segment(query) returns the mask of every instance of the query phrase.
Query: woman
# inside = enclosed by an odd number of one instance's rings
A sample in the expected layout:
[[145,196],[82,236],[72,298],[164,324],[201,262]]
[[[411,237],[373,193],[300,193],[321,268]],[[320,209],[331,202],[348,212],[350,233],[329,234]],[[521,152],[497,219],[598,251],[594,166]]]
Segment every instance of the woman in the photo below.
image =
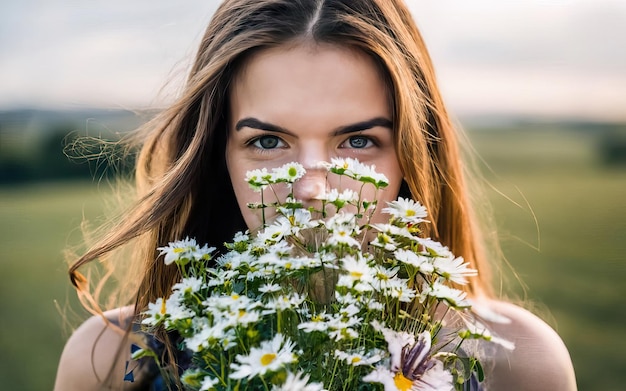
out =
[[[400,194],[417,199],[427,207],[432,223],[427,235],[445,244],[479,270],[479,277],[471,281],[467,289],[477,305],[511,319],[510,325],[491,324],[493,331],[517,344],[515,351],[497,351],[492,353],[487,388],[513,390],[576,390],[572,364],[567,350],[558,335],[539,318],[512,304],[494,299],[490,286],[489,271],[465,185],[456,136],[436,84],[433,68],[423,41],[405,5],[399,0],[224,0],[207,28],[186,86],[179,99],[147,125],[136,169],[140,201],[101,241],[71,266],[70,276],[86,306],[95,314],[71,336],[60,359],[56,390],[139,389],[155,381],[146,370],[134,372],[134,382],[123,382],[133,333],[129,332],[131,322],[149,303],[168,294],[178,277],[175,267],[166,266],[158,259],[157,247],[187,236],[218,247],[239,231],[259,227],[259,215],[245,204],[257,200],[243,179],[247,169],[275,167],[289,161],[300,161],[309,171],[294,189],[295,196],[312,205],[317,194],[328,185],[315,163],[335,157],[353,157],[373,165],[391,180],[380,201],[395,199]],[[129,243],[137,252],[132,259],[141,263],[139,277],[134,288],[134,305],[102,313],[87,290],[87,281],[76,269]],[[169,336],[160,335],[168,347]]]

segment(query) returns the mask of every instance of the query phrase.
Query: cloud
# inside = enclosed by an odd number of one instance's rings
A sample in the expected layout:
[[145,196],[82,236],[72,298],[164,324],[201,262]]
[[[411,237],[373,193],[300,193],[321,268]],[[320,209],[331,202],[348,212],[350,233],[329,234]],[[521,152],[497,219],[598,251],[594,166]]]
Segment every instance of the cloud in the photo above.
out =
[[582,1],[510,1],[502,2],[479,0],[468,2],[442,0],[435,6],[425,4],[426,0],[411,2],[413,11],[429,46],[445,96],[455,111],[465,113],[483,113],[498,112],[514,114],[557,116],[575,115],[583,118],[625,120],[626,86],[626,52],[622,49],[626,44],[626,3],[614,0]]
[[[568,115],[572,113],[591,117],[621,115],[624,102],[626,78],[626,2],[619,0],[532,0],[520,1],[478,0],[407,0],[431,52],[445,96],[454,111],[475,113],[495,111]],[[186,0],[181,2],[138,0],[53,1],[24,0],[19,2],[1,2],[0,11],[0,107],[23,105],[63,106],[80,105],[135,107],[159,103],[167,99],[181,83],[205,27],[219,1]],[[171,88],[160,91],[169,79]]]
[[173,2],[139,1],[48,2],[38,1],[2,5],[0,12],[9,23],[4,25],[0,45],[3,55],[0,59],[0,105],[67,105],[144,106],[154,102],[157,94],[168,78],[175,76],[185,70],[206,24],[217,5],[216,1]]

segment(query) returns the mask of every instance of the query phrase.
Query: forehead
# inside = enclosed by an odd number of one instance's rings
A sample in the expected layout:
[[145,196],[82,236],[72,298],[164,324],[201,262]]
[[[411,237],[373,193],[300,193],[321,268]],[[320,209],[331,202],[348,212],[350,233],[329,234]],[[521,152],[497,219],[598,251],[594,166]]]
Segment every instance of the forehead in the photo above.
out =
[[379,65],[368,55],[361,51],[349,47],[327,44],[305,44],[274,47],[258,51],[248,57],[244,62],[231,83],[229,96],[232,114],[236,116],[245,110],[246,115],[257,115],[263,111],[266,115],[307,112],[306,116],[312,119],[323,115],[336,114],[339,110],[348,115],[376,111],[371,115],[390,116],[390,106],[388,88]]
[[358,48],[347,45],[321,42],[313,42],[296,40],[276,46],[255,49],[243,57],[241,64],[235,77],[239,76],[249,70],[252,64],[266,61],[270,58],[280,56],[282,60],[289,58],[291,62],[300,59],[305,61],[313,57],[321,57],[328,61],[332,57],[334,61],[341,61],[341,59],[351,61],[363,61],[374,64],[374,62],[367,53]]

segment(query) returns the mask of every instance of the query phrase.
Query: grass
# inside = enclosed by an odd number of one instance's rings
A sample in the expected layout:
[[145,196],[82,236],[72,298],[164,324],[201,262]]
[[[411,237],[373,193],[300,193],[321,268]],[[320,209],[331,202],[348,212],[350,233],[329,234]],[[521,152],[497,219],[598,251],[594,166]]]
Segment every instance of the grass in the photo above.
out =
[[[520,279],[515,278],[505,262],[502,267],[502,290],[523,299],[559,331],[569,349],[576,368],[579,388],[583,390],[620,390],[626,382],[626,375],[622,370],[626,365],[626,341],[622,337],[626,315],[623,304],[626,293],[625,277],[626,229],[626,169],[602,167],[595,153],[595,136],[582,133],[546,128],[542,129],[515,129],[474,131],[470,134],[477,151],[491,167],[491,171],[484,166],[485,176],[492,188],[487,195],[493,206],[504,253]],[[93,183],[54,183],[0,188],[0,274],[4,278],[0,288],[0,310],[4,314],[0,337],[0,383],[5,389],[26,390],[51,389],[59,356],[69,331],[64,320],[73,323],[85,315],[77,304],[68,280],[61,250],[69,243],[77,243],[80,236],[78,228],[84,216],[96,219],[103,211],[101,193]],[[69,308],[60,313],[56,305]]]
[[526,299],[527,304],[538,303],[537,311],[559,332],[569,349],[576,369],[579,388],[583,390],[621,390],[626,379],[622,369],[626,364],[626,341],[622,337],[626,315],[623,299],[626,295],[624,255],[626,251],[626,168],[606,168],[595,153],[596,135],[546,129],[528,131],[488,131],[472,133],[473,144],[492,168],[485,175],[494,188],[488,193],[494,209],[504,253],[523,284],[517,282],[508,268],[503,266],[505,284],[504,289]]
[[[0,349],[3,353],[0,359],[0,382],[4,389],[19,390],[43,390],[52,388],[58,361],[64,342],[70,333],[65,321],[85,316],[76,303],[73,290],[70,285],[62,252],[68,243],[76,243],[80,235],[79,227],[84,214],[94,218],[102,213],[97,190],[91,183],[50,183],[0,189],[0,274],[4,280],[0,287],[0,311],[3,315]],[[58,310],[57,305],[62,308],[69,306],[72,310]]]

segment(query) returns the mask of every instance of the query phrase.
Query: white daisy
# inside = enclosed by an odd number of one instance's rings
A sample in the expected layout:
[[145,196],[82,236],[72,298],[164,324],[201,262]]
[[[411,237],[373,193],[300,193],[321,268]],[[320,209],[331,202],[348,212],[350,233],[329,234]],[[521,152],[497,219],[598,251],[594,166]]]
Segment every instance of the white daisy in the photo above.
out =
[[300,295],[297,293],[292,293],[288,295],[283,295],[273,298],[266,303],[262,304],[264,308],[261,315],[266,315],[271,314],[289,309],[294,309],[298,307],[303,303],[306,298],[306,295]]
[[257,323],[261,317],[260,312],[256,310],[246,311],[244,308],[239,310],[230,312],[230,316],[229,319],[228,324],[234,327],[243,326],[241,327],[246,327],[251,324]]
[[217,258],[216,262],[221,269],[234,270],[238,268],[242,265],[246,265],[251,263],[254,259],[252,255],[248,251],[241,253],[235,251],[231,251]]
[[376,172],[374,164],[370,166],[361,164],[355,168],[359,171],[356,174],[356,179],[364,183],[369,183],[373,184],[377,188],[383,188],[388,186],[389,182],[388,178],[384,174]]
[[217,322],[211,326],[206,318],[195,318],[193,324],[194,334],[184,339],[185,346],[192,351],[199,352],[205,349],[217,346],[226,350],[233,346],[232,344],[235,339],[235,330],[231,329],[228,329],[228,325],[224,322]]
[[330,163],[324,162],[320,162],[319,165],[324,166],[327,170],[337,174],[341,175],[347,172],[353,174],[355,169],[355,165],[358,164],[358,160],[349,158],[332,158]]
[[199,278],[194,276],[192,277],[183,278],[180,282],[175,284],[172,288],[173,291],[179,291],[185,294],[191,294],[199,292],[205,285],[203,281]]
[[327,240],[328,244],[335,246],[339,244],[344,244],[353,247],[360,247],[360,243],[354,238],[360,234],[360,229],[357,224],[356,220],[356,216],[350,213],[338,213],[323,223],[331,235]]
[[153,303],[148,303],[148,309],[141,313],[145,316],[141,323],[151,326],[155,326],[159,324],[166,318],[167,314],[166,302],[163,298],[159,298]]
[[408,239],[414,241],[418,238],[412,234],[407,227],[399,227],[395,225],[391,224],[373,224],[372,227],[381,233],[383,233],[393,238],[397,237],[398,238],[403,238]]
[[[352,340],[356,339],[360,336],[357,331],[350,327],[339,327],[329,332],[328,336],[335,341],[348,340]],[[346,325],[341,325],[344,326]]]
[[395,258],[399,261],[412,266],[422,273],[429,274],[433,273],[434,269],[431,258],[423,255],[419,255],[412,251],[403,249],[399,249],[394,252]]
[[316,315],[311,316],[310,321],[306,322],[302,322],[298,324],[297,328],[307,333],[311,333],[315,331],[326,332],[329,328],[329,324],[327,321],[328,318],[325,313],[321,313]]
[[258,291],[262,293],[271,293],[280,291],[282,288],[280,285],[276,284],[271,284],[265,283],[258,288]]
[[372,269],[373,278],[372,285],[376,291],[381,291],[387,289],[391,285],[396,277],[399,270],[399,267],[392,268],[388,269],[380,265],[375,265]]
[[364,350],[350,352],[346,352],[338,350],[335,350],[334,354],[337,359],[344,361],[350,365],[355,366],[368,366],[378,362],[382,360],[382,356],[377,352],[370,352],[367,355]]
[[175,291],[167,298],[165,306],[167,313],[167,318],[166,323],[172,324],[174,321],[192,318],[196,315],[194,311],[186,306],[184,303],[184,295],[182,291]]
[[371,183],[377,187],[384,187],[388,185],[389,181],[383,174],[376,172],[374,165],[366,165],[353,158],[332,158],[330,163],[322,162],[318,164],[331,172],[340,175],[344,175],[350,178],[366,183]]
[[398,244],[391,235],[385,232],[378,232],[375,239],[370,242],[370,244],[376,247],[382,248],[387,251],[396,251]]
[[261,307],[261,303],[254,301],[246,296],[234,294],[230,295],[217,295],[217,294],[208,298],[202,303],[205,307],[205,311],[217,318],[226,318],[229,322],[234,321],[236,322],[236,319],[232,319],[232,314],[249,313],[256,309]]
[[453,255],[449,248],[443,245],[439,242],[433,240],[429,238],[425,238],[415,237],[415,240],[420,244],[425,247],[427,254],[440,257],[453,257]]
[[411,199],[407,199],[400,197],[396,201],[388,202],[388,207],[382,209],[382,212],[390,214],[394,218],[411,225],[417,224],[425,221],[424,219],[427,215],[426,208],[418,202]]
[[327,240],[328,245],[337,246],[341,244],[350,247],[359,247],[360,243],[353,237],[351,236],[351,232],[347,230],[338,229],[333,230],[331,236]]
[[312,227],[312,216],[310,211],[305,209],[296,209],[280,207],[276,210],[288,221],[291,226],[299,228],[294,230],[292,227],[292,232],[297,233],[301,229],[309,228]]
[[235,279],[238,277],[239,273],[237,270],[230,270],[220,269],[215,272],[211,273],[207,273],[210,277],[207,282],[207,286],[210,287],[224,286],[231,283]]
[[359,325],[362,319],[355,316],[359,308],[342,308],[339,312],[330,314],[328,314],[329,323],[331,328],[340,329],[354,326]]
[[245,233],[241,231],[240,231],[236,233],[233,238],[233,243],[245,242],[249,240],[249,235],[247,231]]
[[462,257],[452,258],[454,257],[436,257],[433,262],[435,272],[446,279],[461,285],[467,284],[467,277],[477,276],[477,270],[469,268],[469,263],[465,262]]
[[266,168],[257,169],[246,172],[245,180],[254,191],[260,192],[268,186],[271,182],[272,174],[268,172]]
[[279,216],[272,224],[266,227],[257,235],[257,239],[261,241],[265,244],[271,244],[279,242],[285,236],[289,235],[292,231],[292,226],[289,220],[283,216]]
[[439,282],[434,282],[432,285],[424,284],[420,296],[420,302],[423,302],[428,297],[435,297],[446,301],[451,306],[455,308],[466,308],[470,307],[470,303],[466,299],[467,293],[463,291],[453,288]]
[[201,383],[199,391],[205,391],[216,390],[215,386],[220,383],[218,379],[211,378],[210,376],[205,376]]
[[293,390],[302,391],[326,391],[321,383],[308,383],[309,375],[304,375],[300,372],[294,374],[289,372],[285,381],[281,386],[273,385],[272,391],[295,391]]
[[347,306],[343,306],[338,309],[337,313],[347,319],[352,318],[360,312],[360,308],[353,303],[349,303]]
[[292,183],[303,177],[306,172],[305,168],[299,163],[295,162],[291,162],[279,167],[273,169],[272,176],[275,182],[279,183],[281,182]]
[[373,299],[371,300],[366,302],[365,304],[367,309],[371,311],[380,311],[382,312],[385,308],[384,304],[381,303]]
[[386,284],[381,291],[385,296],[393,298],[401,302],[409,303],[417,296],[417,292],[415,290],[408,286],[408,280],[404,279],[394,278],[394,279],[387,281]]
[[250,352],[247,356],[241,355],[236,356],[236,362],[231,364],[231,368],[233,372],[230,373],[229,377],[236,380],[245,378],[250,379],[268,372],[276,372],[288,364],[297,360],[296,356],[293,352],[294,345],[289,339],[285,339],[281,333],[275,335],[271,341],[265,341],[261,342],[260,346],[251,348]]
[[477,338],[486,340],[494,343],[503,347],[508,350],[515,350],[515,343],[492,334],[487,326],[476,320],[471,321],[463,317],[466,329],[459,332],[460,336],[465,339],[470,338],[477,339]]
[[254,261],[253,267],[256,269],[264,269],[268,268],[273,269],[277,266],[279,267],[283,265],[284,259],[276,252],[271,251],[258,257],[258,259]]
[[336,286],[343,286],[351,288],[357,283],[366,284],[370,284],[374,276],[374,270],[369,265],[369,259],[363,254],[357,253],[357,256],[349,255],[344,257],[341,261],[341,268],[343,272],[338,281]]
[[187,239],[171,242],[166,246],[156,248],[160,251],[160,255],[165,255],[164,262],[167,266],[175,262],[175,261],[189,259],[193,256],[196,256],[198,250],[200,250],[195,239],[185,238]]
[[355,203],[358,199],[358,193],[350,189],[345,189],[340,193],[338,189],[334,188],[329,190],[329,191],[318,196],[317,199],[322,200],[334,205],[338,210],[345,206],[345,204]]

